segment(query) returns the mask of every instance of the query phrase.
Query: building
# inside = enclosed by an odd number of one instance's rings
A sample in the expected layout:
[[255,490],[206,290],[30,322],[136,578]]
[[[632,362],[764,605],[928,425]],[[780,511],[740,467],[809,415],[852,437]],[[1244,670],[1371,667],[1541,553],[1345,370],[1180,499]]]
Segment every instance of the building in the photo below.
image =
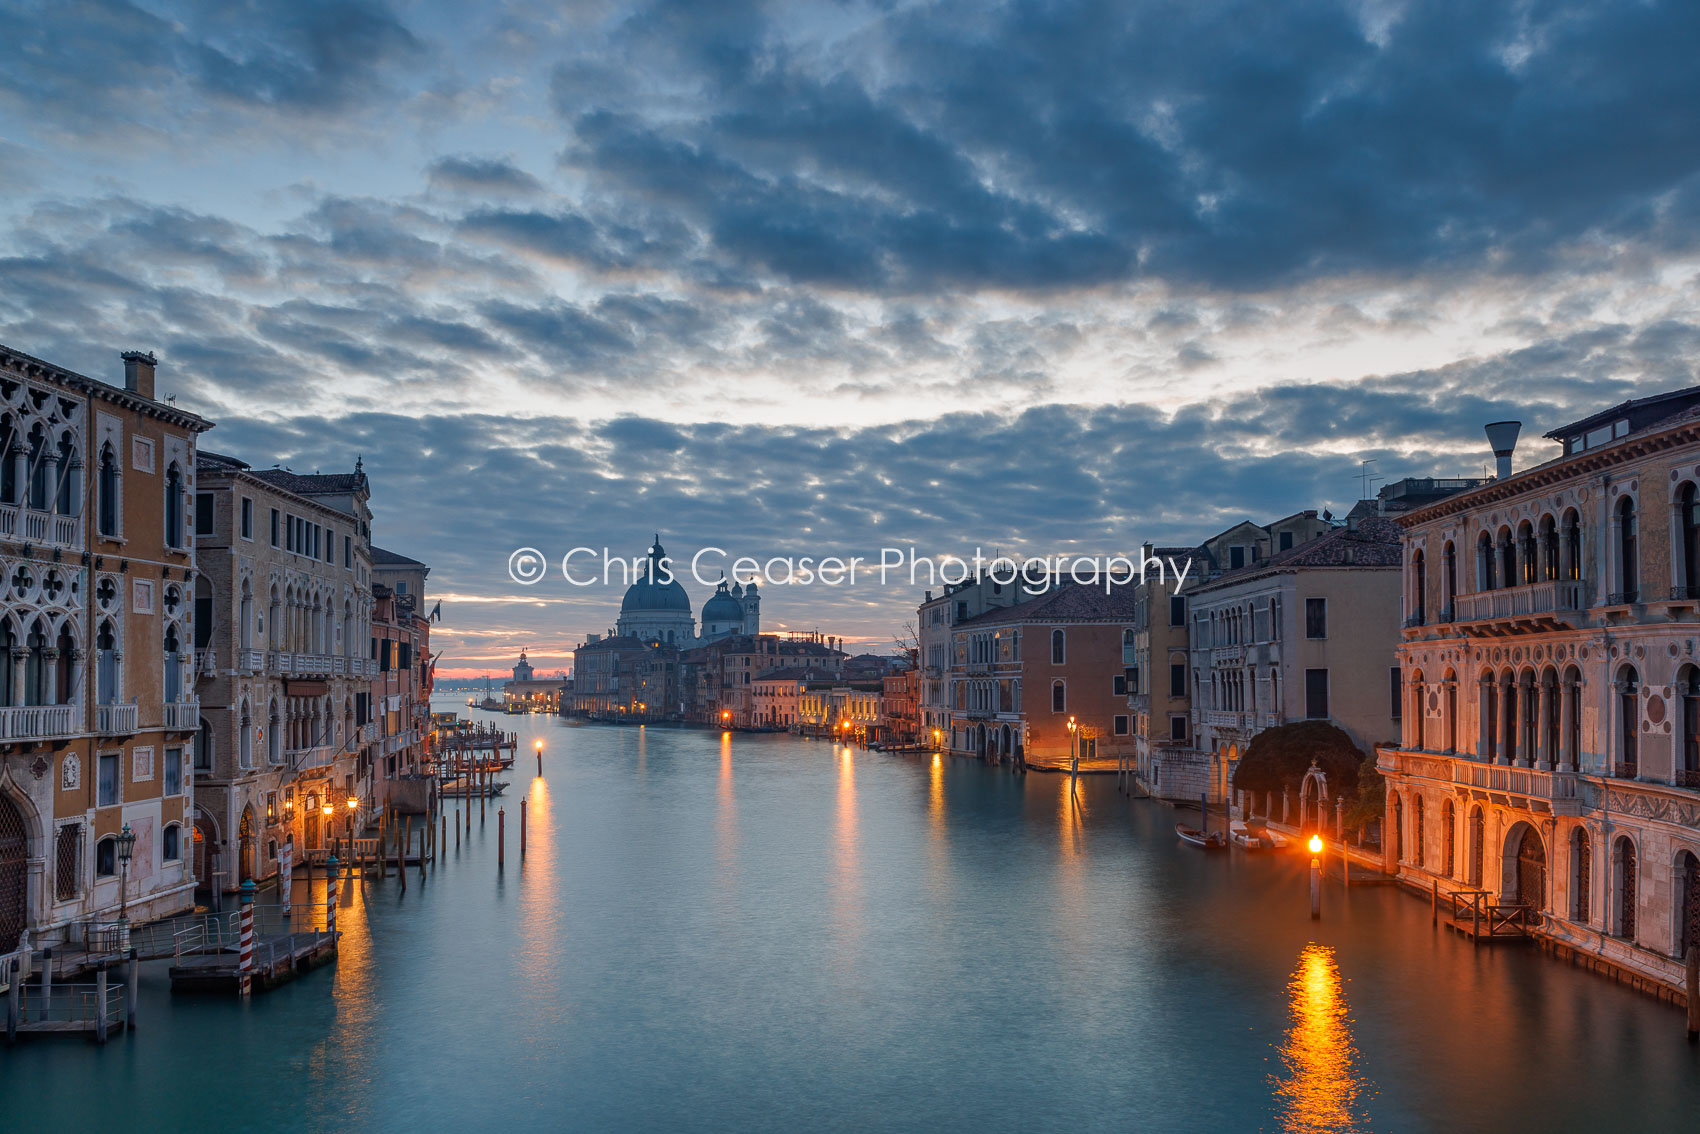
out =
[[429,652],[429,620],[417,609],[413,595],[395,593],[387,584],[372,584],[373,611],[371,620],[369,697],[372,715],[371,727],[363,730],[371,781],[367,793],[372,803],[405,813],[420,813],[428,807],[435,780],[432,768],[430,698],[433,678]]
[[1536,935],[1555,951],[1655,990],[1680,989],[1700,892],[1700,489],[1700,387],[1628,402],[1549,432],[1560,453],[1515,475],[1510,471],[1515,422],[1488,427],[1501,467],[1496,480],[1402,515],[1404,637],[1398,648],[1406,697],[1400,740],[1378,754],[1388,789],[1384,849],[1388,868],[1422,890],[1485,892],[1488,902],[1526,907]]
[[824,681],[801,681],[797,704],[797,731],[816,736],[824,736],[847,742],[864,743],[873,738],[881,717],[883,685],[881,681],[849,681],[835,677]]
[[679,720],[682,715],[680,684],[680,652],[676,647],[627,635],[606,637],[594,634],[575,649],[573,686],[569,703],[572,714],[598,719],[623,720]]
[[552,677],[537,677],[527,658],[526,650],[522,649],[520,659],[512,669],[512,679],[503,684],[503,708],[508,712],[533,712],[558,713],[561,708],[561,700],[566,680],[563,674]]
[[686,649],[738,634],[752,636],[759,633],[759,595],[756,583],[730,585],[723,579],[702,608],[702,632],[698,636],[688,594],[674,574],[658,534],[636,576],[623,596],[619,617],[609,637],[629,637]]
[[916,644],[920,674],[918,688],[920,723],[923,731],[940,733],[941,740],[950,727],[952,709],[949,677],[952,653],[952,629],[956,624],[994,608],[1008,607],[1033,596],[1023,591],[1021,585],[996,581],[984,573],[955,584],[947,584],[939,594],[927,589],[918,610]]
[[919,671],[911,665],[884,676],[880,718],[877,731],[880,743],[896,746],[910,746],[922,743],[919,701]]
[[[116,387],[0,346],[0,640],[0,952],[86,941],[90,925],[164,917],[193,907],[195,878],[191,831],[195,789],[188,762],[201,719],[195,698],[196,642],[203,634],[190,510],[195,493],[197,436],[211,424],[156,397],[154,356],[124,353],[124,385]],[[125,836],[134,836],[128,859],[119,851]]]
[[951,692],[947,742],[953,752],[1025,766],[1039,764],[1066,768],[1077,753],[1084,760],[1121,758],[1133,753],[1125,662],[1131,658],[1136,594],[1134,586],[1063,583],[1036,597],[952,620],[952,647],[947,678]]
[[[197,686],[203,723],[195,750],[197,873],[203,889],[230,892],[249,879],[263,882],[278,874],[284,847],[299,861],[367,814],[371,774],[361,735],[371,718],[369,683],[375,671],[367,656],[373,602],[369,545],[370,487],[364,472],[300,475],[284,469],[255,469],[237,458],[202,451],[197,462],[195,538],[201,571],[197,594],[204,645]],[[327,803],[335,806],[335,827],[328,830],[321,811]]]
[[739,728],[766,727],[754,688],[759,675],[776,670],[816,669],[841,679],[846,658],[836,639],[812,633],[789,635],[734,635],[713,641],[681,654],[684,720]]
[[[389,587],[394,594],[412,602],[415,610],[420,613],[427,613],[425,590],[430,568],[422,562],[382,548],[371,546],[371,581]],[[357,461],[357,472],[361,464]]]
[[[1149,793],[1197,796],[1198,778],[1174,773],[1193,762],[1189,639],[1186,588],[1178,583],[1180,570],[1193,585],[1209,577],[1212,563],[1206,548],[1158,547],[1148,544],[1140,549],[1145,563],[1154,558],[1175,570],[1153,571],[1135,587],[1135,610],[1131,658],[1124,658],[1134,741],[1133,754],[1135,773]],[[1164,768],[1170,769],[1165,783]]]

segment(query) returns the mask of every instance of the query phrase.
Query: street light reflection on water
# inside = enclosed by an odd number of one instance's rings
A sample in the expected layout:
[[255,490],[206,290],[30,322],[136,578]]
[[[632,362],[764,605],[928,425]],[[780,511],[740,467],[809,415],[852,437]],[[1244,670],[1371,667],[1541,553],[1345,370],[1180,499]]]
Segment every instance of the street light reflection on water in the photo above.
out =
[[1356,1068],[1358,1054],[1352,1037],[1352,1023],[1333,949],[1312,942],[1301,951],[1298,964],[1289,984],[1290,1026],[1279,1048],[1285,1071],[1273,1079],[1282,1129],[1290,1134],[1349,1134],[1366,1129],[1360,1101],[1367,1088]]

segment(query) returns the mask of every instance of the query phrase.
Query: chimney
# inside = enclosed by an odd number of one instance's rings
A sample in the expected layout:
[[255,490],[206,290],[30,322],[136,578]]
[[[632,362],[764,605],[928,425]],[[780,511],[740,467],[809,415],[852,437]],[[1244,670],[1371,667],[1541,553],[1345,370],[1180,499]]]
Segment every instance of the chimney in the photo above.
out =
[[125,366],[125,390],[153,400],[155,387],[155,369],[158,362],[153,352],[127,351],[120,354]]
[[1503,421],[1488,424],[1485,428],[1486,434],[1497,461],[1497,479],[1506,479],[1512,475],[1512,457],[1521,427],[1521,421]]

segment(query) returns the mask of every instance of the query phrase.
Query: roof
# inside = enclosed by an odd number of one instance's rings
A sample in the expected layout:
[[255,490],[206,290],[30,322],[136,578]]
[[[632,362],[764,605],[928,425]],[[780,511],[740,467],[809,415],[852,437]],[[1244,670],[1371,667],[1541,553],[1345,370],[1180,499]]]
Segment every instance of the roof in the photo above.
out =
[[956,623],[956,627],[1013,622],[1107,622],[1130,621],[1134,618],[1137,584],[1111,584],[1108,594],[1103,587],[1093,584],[1075,584],[1071,583],[1021,603],[991,610]]
[[387,566],[426,567],[422,562],[378,547],[374,545],[371,549],[371,557],[374,567]]
[[1544,434],[1545,438],[1560,441],[1624,417],[1632,417],[1631,429],[1635,431],[1675,420],[1680,417],[1691,416],[1700,402],[1700,385],[1629,400],[1564,425]]
[[752,680],[758,681],[767,680],[794,680],[807,682],[828,681],[837,683],[841,680],[838,676],[823,670],[811,668],[801,668],[773,667],[755,674]]
[[197,470],[204,468],[215,469],[225,469],[235,471],[242,471],[249,470],[251,466],[246,462],[234,457],[210,451],[204,448],[199,448],[196,455]]
[[299,474],[287,469],[251,470],[257,478],[298,495],[309,496],[355,493],[368,490],[368,480],[363,472],[323,474]]
[[1392,516],[1368,515],[1351,524],[1336,528],[1287,550],[1241,568],[1231,570],[1211,579],[1199,587],[1213,589],[1265,574],[1304,568],[1399,568],[1402,564],[1401,527]]

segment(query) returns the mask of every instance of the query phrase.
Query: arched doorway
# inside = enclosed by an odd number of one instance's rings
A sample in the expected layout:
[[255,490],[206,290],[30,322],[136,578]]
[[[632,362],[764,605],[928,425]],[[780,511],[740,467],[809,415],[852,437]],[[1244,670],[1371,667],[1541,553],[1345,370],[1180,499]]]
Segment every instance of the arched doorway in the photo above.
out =
[[209,898],[216,894],[216,880],[214,875],[218,868],[218,843],[217,830],[210,817],[197,807],[193,829],[193,860],[198,896],[204,891]]
[[1506,890],[1511,901],[1522,904],[1537,912],[1545,907],[1547,861],[1544,846],[1537,832],[1528,823],[1518,823],[1511,830],[1505,844],[1505,861],[1507,869]]
[[239,833],[239,870],[238,885],[255,877],[255,860],[256,836],[252,805],[245,807],[240,820]]
[[27,925],[28,877],[28,830],[23,813],[11,798],[0,793],[0,953],[8,953],[16,949]]

